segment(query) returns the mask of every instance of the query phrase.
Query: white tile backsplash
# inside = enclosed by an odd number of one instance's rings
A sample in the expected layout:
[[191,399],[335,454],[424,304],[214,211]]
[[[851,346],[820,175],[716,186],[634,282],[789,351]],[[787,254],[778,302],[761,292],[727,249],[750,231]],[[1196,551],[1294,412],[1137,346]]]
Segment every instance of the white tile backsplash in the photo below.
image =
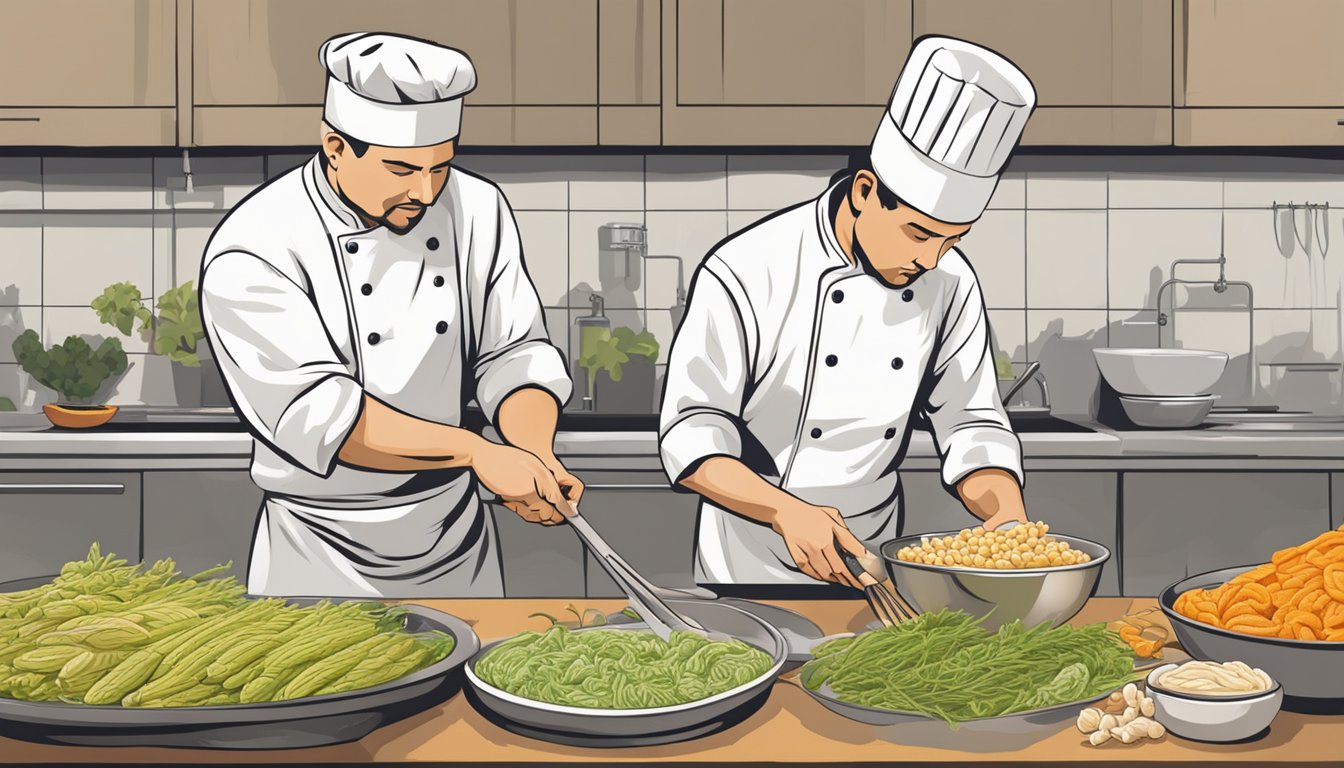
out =
[[1032,211],[1027,212],[1027,306],[1060,309],[1106,309],[1107,215],[1106,211]]
[[[682,261],[683,287],[687,290],[695,269],[703,260],[712,248],[728,235],[727,215],[722,211],[649,211],[646,216],[650,255],[675,255]],[[653,308],[672,307],[676,298],[676,263],[658,258],[648,262],[646,274],[647,294],[647,306]]]
[[53,210],[150,210],[154,205],[153,160],[148,158],[49,157],[43,161],[44,209]]
[[671,155],[667,156],[650,156],[647,161],[646,176],[647,209],[651,211],[672,210],[710,210],[721,211],[727,208],[727,158],[723,155]]
[[1222,208],[1223,185],[1221,177],[1216,175],[1113,173],[1109,175],[1109,209]]
[[510,206],[515,210],[534,210],[567,211],[569,206],[569,180],[573,164],[571,159],[562,157],[493,155],[464,155],[454,162],[457,166],[484,177],[499,186]]
[[12,363],[16,361],[12,346],[16,338],[27,330],[31,329],[41,333],[43,308],[39,306],[0,306],[0,363]]
[[42,206],[42,159],[38,157],[0,157],[0,210],[40,210]]
[[50,215],[44,221],[44,303],[49,306],[86,306],[110,284],[123,281],[134,282],[144,294],[150,292],[153,272],[153,220],[150,214],[119,214],[84,213]]
[[1107,176],[1103,173],[1033,173],[1026,174],[1026,205],[1033,210],[1062,209],[1105,209],[1107,205]]
[[1022,362],[1027,360],[1026,309],[989,309],[987,313],[996,350],[1008,355],[1011,362]]
[[[1154,293],[1175,258],[1216,258],[1225,218],[1226,278],[1255,286],[1257,350],[1266,356],[1339,355],[1340,318],[1336,310],[1344,289],[1344,246],[1336,245],[1322,264],[1316,242],[1309,262],[1285,215],[1277,244],[1268,207],[1273,202],[1344,204],[1344,164],[1251,158],[1202,158],[1197,165],[1178,159],[1116,157],[1109,159],[1029,158],[1001,179],[985,213],[961,246],[980,278],[997,344],[1018,363],[1041,359],[1059,412],[1085,411],[1096,377],[1090,351],[1094,346],[1154,346],[1158,333],[1154,325],[1125,324],[1152,320]],[[12,365],[11,339],[25,326],[49,333],[117,333],[101,325],[87,303],[113,281],[134,280],[149,302],[169,287],[197,278],[201,252],[222,215],[259,184],[309,160],[311,153],[191,157],[195,196],[183,198],[180,157],[0,157],[0,395]],[[588,291],[601,288],[596,229],[607,222],[644,222],[652,253],[681,256],[688,287],[695,268],[714,244],[782,209],[816,197],[847,160],[839,155],[528,155],[460,155],[456,165],[498,183],[516,213],[529,269],[558,343],[567,346],[575,317],[588,314]],[[1213,347],[1244,356],[1246,311],[1206,312],[1207,305],[1243,307],[1245,295],[1235,286],[1225,295],[1178,289],[1177,338],[1166,332],[1161,343]],[[673,264],[655,261],[639,265],[638,287],[611,285],[604,290],[613,326],[650,327],[665,352],[672,342]],[[144,339],[122,339],[139,363],[114,393],[122,403],[172,399],[171,379]],[[1182,277],[1215,277],[1216,266],[1182,267]],[[1285,384],[1282,392],[1310,399],[1322,393]],[[1332,209],[1331,232],[1344,242]]]
[[42,305],[42,231],[40,214],[11,213],[0,216],[0,305]]
[[992,210],[985,212],[958,246],[974,268],[987,308],[1026,308],[1026,212],[1021,210]]
[[643,210],[645,206],[644,189],[644,157],[637,155],[627,156],[600,156],[587,159],[571,172],[569,187],[569,211],[632,210]]
[[[1170,277],[1171,263],[1176,259],[1217,258],[1219,243],[1220,212],[1215,210],[1112,210],[1109,215],[1108,242],[1109,307],[1121,309],[1154,308],[1159,285]],[[1178,274],[1184,279],[1214,279],[1217,275],[1217,265],[1182,265]]]
[[569,285],[568,264],[569,245],[568,224],[568,214],[563,211],[515,211],[515,218],[518,225],[526,267],[543,303],[550,306],[562,305]]
[[226,211],[237,204],[265,181],[264,158],[260,156],[229,156],[225,157],[195,156],[190,158],[193,192],[186,192],[182,157],[154,157],[153,165],[154,179],[153,184],[154,204],[156,208],[198,209],[207,207]]
[[727,202],[729,210],[775,210],[793,205],[818,196],[825,190],[832,175],[848,166],[847,158],[840,156],[804,156],[778,157],[747,155],[729,155],[727,162],[728,181],[727,190]]
[[1002,175],[987,206],[989,210],[1008,209],[1024,209],[1026,205],[1026,174],[1021,172],[1010,172]]

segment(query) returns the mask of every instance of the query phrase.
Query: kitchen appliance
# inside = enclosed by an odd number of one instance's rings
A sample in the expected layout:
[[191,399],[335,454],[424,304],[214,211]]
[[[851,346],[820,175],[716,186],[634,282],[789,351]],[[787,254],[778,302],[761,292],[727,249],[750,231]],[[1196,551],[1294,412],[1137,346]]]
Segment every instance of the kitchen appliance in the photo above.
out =
[[[450,633],[457,642],[451,654],[438,662],[396,680],[361,690],[275,702],[232,705],[140,708],[41,701],[23,701],[0,698],[0,735],[31,741],[105,747],[152,746],[224,749],[275,749],[318,746],[359,740],[378,728],[417,713],[446,700],[461,687],[461,668],[480,649],[479,639],[467,623],[448,614],[419,605],[407,604],[407,632],[438,630]],[[0,584],[0,592],[20,591],[51,582],[54,575]],[[317,599],[295,598],[289,602],[302,605],[316,603]]]
[[1282,685],[1285,696],[1284,708],[1323,712],[1344,713],[1344,642],[1292,640],[1241,634],[1193,620],[1174,610],[1175,601],[1182,593],[1194,589],[1213,589],[1259,565],[1229,568],[1188,577],[1169,586],[1159,594],[1159,604],[1170,623],[1181,646],[1196,659],[1221,662],[1240,661],[1262,670]]
[[1100,544],[1070,536],[1050,535],[1091,556],[1089,562],[1053,567],[1003,570],[941,566],[899,560],[897,554],[903,547],[920,545],[922,538],[957,536],[956,531],[905,536],[886,542],[879,548],[897,595],[918,613],[936,612],[942,609],[961,610],[976,617],[987,616],[982,626],[992,631],[1017,619],[1030,627],[1047,621],[1057,627],[1076,615],[1095,591],[1102,567],[1110,557],[1109,549]]
[[[488,684],[475,673],[475,664],[503,640],[488,643],[466,666],[467,694],[472,704],[491,721],[512,732],[555,743],[588,747],[630,747],[672,743],[693,739],[723,730],[750,716],[764,704],[789,652],[785,640],[778,630],[759,617],[717,600],[668,600],[669,606],[682,616],[765,651],[774,661],[767,671],[747,683],[711,697],[679,705],[639,709],[601,709],[558,705],[524,698]],[[647,624],[639,623],[582,628],[573,631],[649,631]]]
[[577,354],[572,362],[572,379],[576,387],[582,411],[595,411],[595,375],[591,373],[580,363],[593,355],[599,346],[607,342],[611,336],[611,321],[605,316],[605,299],[599,294],[595,293],[590,296],[591,314],[575,320],[579,336],[577,348]]

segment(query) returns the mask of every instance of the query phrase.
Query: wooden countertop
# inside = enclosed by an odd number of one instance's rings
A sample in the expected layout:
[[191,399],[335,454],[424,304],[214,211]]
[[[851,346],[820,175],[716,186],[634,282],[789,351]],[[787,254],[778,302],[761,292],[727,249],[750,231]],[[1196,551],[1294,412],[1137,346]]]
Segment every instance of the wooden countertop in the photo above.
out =
[[[432,709],[378,730],[359,742],[318,748],[245,752],[146,748],[111,749],[48,745],[0,739],[0,763],[172,764],[275,763],[496,763],[754,763],[841,764],[1122,763],[1152,762],[1340,765],[1344,749],[1344,718],[1280,712],[1266,735],[1255,741],[1232,745],[1199,744],[1168,735],[1158,742],[1141,741],[1127,746],[1115,742],[1093,749],[1072,726],[1038,741],[1005,734],[986,744],[968,734],[939,733],[926,744],[897,743],[884,729],[852,722],[827,711],[791,683],[779,682],[762,709],[743,722],[718,734],[682,743],[645,748],[605,750],[559,746],[514,735],[483,719],[461,693]],[[421,602],[468,620],[486,641],[543,625],[526,615],[539,610],[558,615],[571,600],[434,600]],[[872,618],[861,601],[784,601],[776,603],[808,615],[828,633],[858,629]],[[1074,623],[1108,621],[1155,604],[1150,599],[1100,598],[1090,601]],[[575,600],[576,606],[619,611],[623,600]]]

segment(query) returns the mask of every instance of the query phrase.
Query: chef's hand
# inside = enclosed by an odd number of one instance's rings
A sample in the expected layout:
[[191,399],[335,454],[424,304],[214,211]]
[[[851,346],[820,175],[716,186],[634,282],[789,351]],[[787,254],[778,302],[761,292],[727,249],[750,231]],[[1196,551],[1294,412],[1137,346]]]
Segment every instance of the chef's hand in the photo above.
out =
[[563,510],[566,506],[564,497],[554,475],[539,458],[528,451],[483,440],[472,458],[472,468],[481,483],[498,496],[504,505],[525,520],[546,525],[554,525],[565,520]]
[[573,505],[577,507],[585,489],[585,485],[578,477],[574,475],[555,457],[542,457],[543,463],[551,472],[565,498]]
[[835,508],[816,506],[799,501],[776,510],[772,520],[772,528],[783,537],[790,554],[803,572],[815,579],[840,583],[859,589],[864,587],[845,565],[836,546],[836,542],[856,557],[867,553],[865,547],[847,528],[839,511]]
[[1010,523],[1028,523],[1025,510],[1020,509],[1000,511],[984,521],[983,526],[987,531],[995,530]]

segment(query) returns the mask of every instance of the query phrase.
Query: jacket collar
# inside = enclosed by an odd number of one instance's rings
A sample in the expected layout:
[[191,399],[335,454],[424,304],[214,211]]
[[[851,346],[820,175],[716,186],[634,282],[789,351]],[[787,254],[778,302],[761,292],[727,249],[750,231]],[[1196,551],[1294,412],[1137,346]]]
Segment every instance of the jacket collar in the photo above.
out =
[[322,166],[320,158],[316,154],[308,162],[305,168],[305,177],[311,191],[316,198],[315,202],[342,225],[353,231],[369,231],[376,229],[378,225],[371,227],[365,225],[363,221],[340,197],[332,187]]
[[835,233],[834,224],[830,212],[830,202],[833,194],[844,181],[840,181],[828,187],[815,202],[817,233],[827,258],[827,272],[837,268],[861,271],[862,266],[851,260],[839,243]]

